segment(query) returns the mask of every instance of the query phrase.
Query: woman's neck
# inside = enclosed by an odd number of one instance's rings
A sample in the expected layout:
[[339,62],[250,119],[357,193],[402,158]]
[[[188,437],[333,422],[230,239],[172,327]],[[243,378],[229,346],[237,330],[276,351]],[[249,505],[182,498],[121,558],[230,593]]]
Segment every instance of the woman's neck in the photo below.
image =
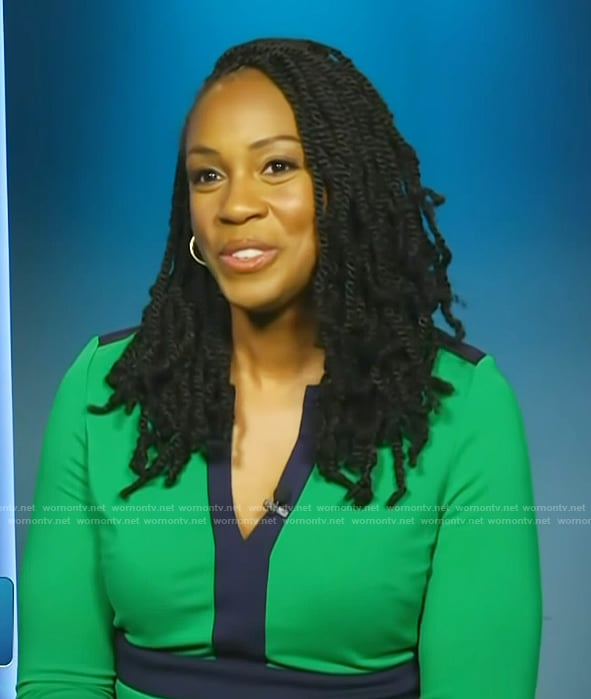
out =
[[232,384],[244,386],[259,390],[275,389],[300,384],[312,384],[319,383],[324,372],[324,350],[314,345],[317,333],[316,323],[311,314],[291,308],[278,315],[271,317],[253,316],[240,309],[232,308],[232,354],[230,380]]

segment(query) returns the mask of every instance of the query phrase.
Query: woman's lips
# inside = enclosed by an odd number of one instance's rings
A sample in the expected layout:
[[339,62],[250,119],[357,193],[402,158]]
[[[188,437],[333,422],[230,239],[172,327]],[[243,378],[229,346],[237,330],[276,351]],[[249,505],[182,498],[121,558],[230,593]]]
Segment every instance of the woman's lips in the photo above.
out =
[[251,249],[265,251],[274,249],[274,246],[255,239],[244,238],[239,240],[228,241],[220,251],[220,255],[230,255],[240,250]]
[[[234,271],[239,272],[251,272],[258,271],[267,266],[275,259],[278,253],[278,248],[267,248],[265,249],[260,249],[260,254],[247,258],[241,259],[231,254],[220,254],[220,259],[225,266]],[[253,247],[250,249],[258,249]],[[243,247],[240,249],[247,249]]]

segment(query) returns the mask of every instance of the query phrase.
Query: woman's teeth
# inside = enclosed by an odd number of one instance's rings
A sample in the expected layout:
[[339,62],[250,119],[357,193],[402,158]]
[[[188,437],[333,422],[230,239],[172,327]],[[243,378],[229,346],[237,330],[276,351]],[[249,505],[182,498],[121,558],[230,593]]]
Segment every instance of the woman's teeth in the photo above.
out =
[[249,259],[263,254],[263,251],[256,249],[244,249],[236,252],[232,254],[232,258],[233,257],[240,259]]

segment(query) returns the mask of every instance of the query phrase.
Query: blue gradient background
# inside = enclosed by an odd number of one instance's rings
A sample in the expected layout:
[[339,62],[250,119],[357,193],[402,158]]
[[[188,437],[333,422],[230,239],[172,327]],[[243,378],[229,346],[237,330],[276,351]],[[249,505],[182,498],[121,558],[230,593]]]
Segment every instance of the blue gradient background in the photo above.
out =
[[[332,3],[302,1],[290,5],[259,1],[212,3],[140,0],[5,0],[7,113],[16,504],[31,503],[43,429],[58,380],[90,336],[137,323],[164,251],[177,142],[182,122],[194,94],[220,52],[233,43],[264,35],[306,36],[339,46],[374,81],[392,108],[400,128],[421,155],[424,182],[448,196],[438,221],[454,253],[450,279],[469,307],[455,309],[468,327],[468,341],[493,354],[520,398],[528,433],[538,504],[584,505],[586,509],[571,516],[591,517],[589,454],[582,438],[589,430],[591,375],[587,366],[591,326],[589,203],[591,199],[591,3],[573,0],[491,0],[405,3],[350,0],[331,11]],[[544,584],[545,621],[538,699],[591,696],[590,526],[560,526],[551,512],[551,524],[540,527]],[[27,527],[17,526],[17,557],[22,553]],[[2,699],[14,696],[7,683]]]

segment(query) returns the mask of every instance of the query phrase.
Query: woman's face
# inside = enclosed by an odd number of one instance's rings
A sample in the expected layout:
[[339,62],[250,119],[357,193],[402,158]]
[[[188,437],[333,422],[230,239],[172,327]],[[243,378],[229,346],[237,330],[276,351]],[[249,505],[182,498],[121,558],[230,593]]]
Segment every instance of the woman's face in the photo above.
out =
[[[249,311],[278,311],[294,302],[309,285],[316,263],[318,251],[316,232],[313,181],[304,159],[304,153],[291,107],[279,88],[260,71],[244,68],[220,80],[206,91],[194,108],[188,124],[185,152],[190,201],[191,223],[200,253],[229,303]],[[253,250],[242,255],[242,261],[222,252],[225,245],[252,240],[243,247]],[[262,248],[270,248],[262,255]]]

